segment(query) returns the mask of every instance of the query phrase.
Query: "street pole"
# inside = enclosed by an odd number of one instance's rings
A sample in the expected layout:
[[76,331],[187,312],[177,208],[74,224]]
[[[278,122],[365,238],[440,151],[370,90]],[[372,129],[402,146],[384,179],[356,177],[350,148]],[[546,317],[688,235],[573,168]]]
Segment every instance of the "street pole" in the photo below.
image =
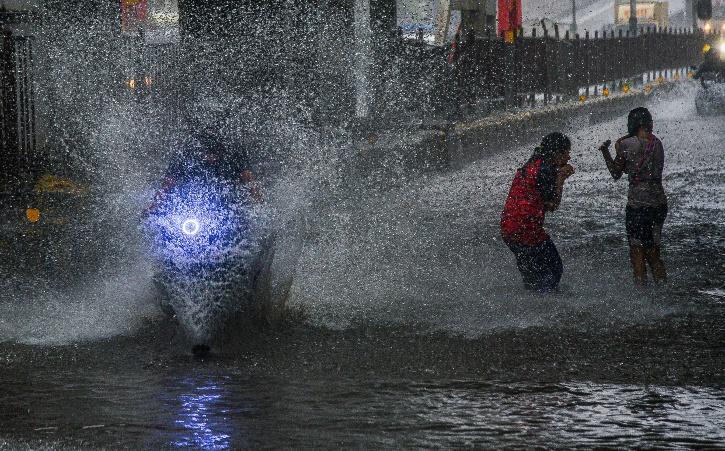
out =
[[637,16],[637,0],[630,0],[630,17],[629,21],[630,35],[635,37],[637,34],[638,23]]
[[371,101],[370,97],[371,91],[372,43],[372,34],[370,10],[370,0],[354,0],[354,20],[355,50],[354,72],[355,80],[356,107],[355,109],[357,118],[366,118],[370,115]]
[[576,0],[572,0],[572,23],[570,29],[572,35],[575,35],[577,32],[576,9]]
[[437,4],[438,6],[436,15],[434,41],[436,45],[440,46],[445,45],[449,29],[449,25],[451,14],[451,4],[450,0],[439,0]]

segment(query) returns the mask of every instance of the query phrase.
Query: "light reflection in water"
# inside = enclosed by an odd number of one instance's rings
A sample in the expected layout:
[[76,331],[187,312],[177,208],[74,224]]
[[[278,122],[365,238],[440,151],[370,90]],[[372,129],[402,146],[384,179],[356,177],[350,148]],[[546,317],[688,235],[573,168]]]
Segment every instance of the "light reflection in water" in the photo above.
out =
[[212,383],[200,384],[194,388],[194,381],[187,381],[187,385],[193,390],[179,394],[180,410],[174,424],[181,429],[181,437],[171,443],[175,447],[211,450],[226,449],[230,448],[231,430],[231,424],[227,410],[224,406],[224,394],[222,386]]

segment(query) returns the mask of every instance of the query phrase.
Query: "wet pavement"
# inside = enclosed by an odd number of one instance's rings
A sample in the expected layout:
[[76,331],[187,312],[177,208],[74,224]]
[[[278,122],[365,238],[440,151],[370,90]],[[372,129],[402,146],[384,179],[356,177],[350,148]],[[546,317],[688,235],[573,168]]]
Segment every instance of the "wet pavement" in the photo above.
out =
[[575,173],[566,187],[561,210],[547,217],[547,226],[562,255],[565,271],[561,293],[542,297],[524,293],[511,255],[497,236],[498,215],[515,168],[528,158],[532,148],[502,143],[500,150],[460,170],[397,182],[371,174],[357,181],[331,179],[307,212],[305,243],[297,268],[291,307],[302,314],[279,327],[241,330],[226,339],[205,362],[194,359],[170,322],[156,310],[149,280],[152,270],[141,254],[97,268],[79,283],[59,284],[45,276],[7,267],[0,297],[0,448],[65,449],[352,447],[672,447],[725,446],[725,124],[723,117],[698,118],[694,110],[695,85],[686,85],[651,101],[656,133],[663,141],[666,153],[664,184],[670,201],[663,254],[671,277],[666,287],[641,291],[632,287],[623,223],[626,183],[611,181],[595,146],[624,128],[624,118],[589,125],[589,117],[571,120]]

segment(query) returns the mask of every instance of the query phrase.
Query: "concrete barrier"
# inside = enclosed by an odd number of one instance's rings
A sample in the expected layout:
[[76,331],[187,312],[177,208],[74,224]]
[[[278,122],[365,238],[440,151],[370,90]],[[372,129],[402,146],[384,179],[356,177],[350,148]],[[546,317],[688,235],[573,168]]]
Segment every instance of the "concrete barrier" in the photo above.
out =
[[446,138],[447,147],[445,150],[450,167],[460,167],[493,152],[503,150],[501,146],[514,147],[537,143],[543,135],[556,130],[565,131],[570,120],[576,117],[583,118],[587,122],[581,126],[587,126],[595,122],[611,119],[627,112],[636,106],[644,104],[655,90],[643,90],[645,89],[603,97],[591,98],[585,101],[571,101],[513,113],[506,113],[473,121],[456,124]]
[[624,93],[618,93],[590,98],[584,101],[572,101],[512,112],[506,112],[477,119],[441,124],[434,128],[423,130],[397,130],[391,133],[371,133],[362,144],[356,147],[359,157],[358,161],[366,168],[373,169],[394,165],[407,171],[429,172],[456,169],[492,153],[536,143],[547,133],[556,130],[566,130],[571,118],[586,118],[586,125],[615,118],[627,113],[631,109],[646,103],[656,92],[670,90],[678,82],[670,82],[650,85]]

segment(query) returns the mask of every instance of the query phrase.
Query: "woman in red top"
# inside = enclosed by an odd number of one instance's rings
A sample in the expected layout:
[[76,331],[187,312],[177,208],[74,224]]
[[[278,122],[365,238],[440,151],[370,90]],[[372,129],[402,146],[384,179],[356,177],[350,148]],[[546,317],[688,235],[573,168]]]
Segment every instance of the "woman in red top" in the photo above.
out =
[[545,212],[556,210],[560,204],[564,181],[575,172],[573,167],[569,165],[571,144],[570,139],[561,133],[555,132],[544,137],[540,146],[535,149],[532,156],[523,167],[517,170],[501,216],[501,233],[504,241],[514,254],[526,288],[538,291],[551,291],[557,289],[563,270],[561,259],[555,246],[543,227]]

